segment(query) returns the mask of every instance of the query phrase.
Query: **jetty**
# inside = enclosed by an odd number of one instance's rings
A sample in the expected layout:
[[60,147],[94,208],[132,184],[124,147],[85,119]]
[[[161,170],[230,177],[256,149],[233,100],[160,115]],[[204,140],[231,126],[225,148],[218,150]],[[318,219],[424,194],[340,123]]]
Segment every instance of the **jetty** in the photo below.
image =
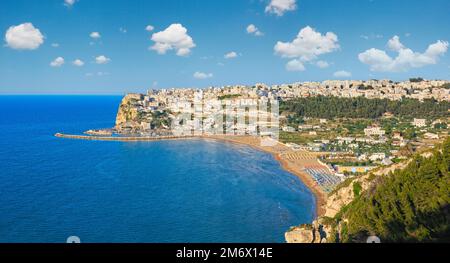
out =
[[200,138],[200,136],[189,135],[177,136],[169,135],[171,136],[109,136],[87,135],[75,135],[59,133],[57,133],[53,136],[60,138],[71,139],[83,140],[104,141],[124,141],[128,142],[133,141],[151,141],[168,140],[189,139]]

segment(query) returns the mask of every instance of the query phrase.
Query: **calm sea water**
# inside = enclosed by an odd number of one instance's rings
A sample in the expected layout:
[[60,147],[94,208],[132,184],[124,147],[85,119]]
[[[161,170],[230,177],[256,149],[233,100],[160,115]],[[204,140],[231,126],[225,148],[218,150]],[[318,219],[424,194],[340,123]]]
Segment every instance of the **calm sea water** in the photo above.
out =
[[81,141],[63,139],[52,137],[55,132],[79,133],[91,128],[112,127],[121,97],[91,96],[0,96],[0,206],[0,242],[64,242],[68,236],[79,236],[82,242],[283,242],[285,232],[290,226],[310,222],[314,216],[315,202],[311,192],[294,176],[282,170],[277,162],[268,154],[257,151],[248,147],[201,140],[133,143]]

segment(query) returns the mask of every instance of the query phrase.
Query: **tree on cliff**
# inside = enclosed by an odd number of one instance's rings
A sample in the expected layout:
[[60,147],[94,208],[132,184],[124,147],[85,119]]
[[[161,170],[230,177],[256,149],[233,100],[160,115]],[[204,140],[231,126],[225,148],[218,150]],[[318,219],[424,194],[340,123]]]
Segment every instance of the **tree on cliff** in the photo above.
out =
[[347,206],[342,211],[342,217],[348,219],[348,223],[342,223],[340,238],[340,242],[361,242],[369,235],[376,235],[386,242],[427,242],[450,241],[450,177],[449,173],[450,167],[450,137],[445,142],[435,150],[432,156],[428,158],[417,155],[405,169],[396,171],[388,176],[380,178],[379,182],[371,189],[360,194]]

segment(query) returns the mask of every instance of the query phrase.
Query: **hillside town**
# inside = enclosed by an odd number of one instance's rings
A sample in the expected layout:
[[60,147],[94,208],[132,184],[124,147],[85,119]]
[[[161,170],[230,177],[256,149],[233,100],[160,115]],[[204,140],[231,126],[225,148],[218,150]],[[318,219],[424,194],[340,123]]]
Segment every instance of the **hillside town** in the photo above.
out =
[[305,170],[321,185],[328,191],[349,176],[363,174],[382,166],[389,166],[407,158],[416,151],[431,147],[448,136],[449,112],[448,107],[438,116],[427,116],[412,118],[385,112],[378,118],[317,118],[302,116],[285,109],[279,111],[279,105],[302,98],[307,99],[318,97],[353,98],[378,99],[396,102],[408,99],[421,103],[430,100],[445,105],[450,101],[450,81],[430,81],[418,79],[403,82],[394,82],[387,80],[306,82],[287,85],[268,86],[264,84],[257,84],[253,86],[230,86],[218,88],[214,87],[203,89],[172,89],[150,90],[145,94],[129,94],[123,99],[118,112],[114,129],[87,131],[91,135],[145,136],[156,137],[160,136],[211,135],[238,135],[267,136],[277,139],[300,158],[304,152],[315,153],[320,164]]
[[[247,121],[247,125],[237,122],[225,124],[234,126],[224,130],[231,131],[235,134],[253,134],[257,132],[257,128],[261,123],[261,118],[266,122],[271,122],[270,114],[267,115],[267,105],[299,98],[305,98],[321,96],[344,98],[352,98],[363,97],[369,99],[386,99],[394,101],[399,101],[405,98],[415,99],[421,101],[430,100],[450,102],[450,81],[429,81],[418,78],[403,82],[393,82],[389,80],[351,81],[338,81],[308,82],[280,85],[268,86],[264,84],[257,84],[253,86],[240,86],[212,87],[204,89],[172,89],[150,90],[145,94],[128,94],[121,106],[125,111],[119,111],[115,128],[118,133],[139,133],[149,135],[160,135],[169,133],[171,121],[177,116],[184,113],[201,113],[201,123],[194,123],[194,120],[187,120],[189,125],[183,124],[189,130],[215,133],[218,128],[221,132],[222,127],[218,127],[217,118],[218,113],[226,113],[225,105],[229,109],[239,108],[248,114],[248,118],[256,117],[258,122]],[[284,131],[307,130],[312,127],[307,125],[292,127],[292,125],[281,127]],[[368,135],[381,135],[377,129],[367,129]],[[267,125],[269,127],[278,126],[279,120],[277,119]],[[425,126],[424,119],[420,124],[415,126]],[[235,117],[242,120],[238,113]],[[124,115],[120,112],[128,112]]]
[[[331,96],[347,98],[362,97],[370,99],[379,99],[400,100],[403,98],[410,98],[422,101],[426,99],[433,99],[437,101],[450,101],[450,82],[441,80],[432,80],[412,79],[413,81],[395,82],[388,80],[374,80],[364,81],[342,80],[329,80],[321,82],[307,82],[269,86],[265,84],[258,83],[253,86],[235,85],[237,86],[211,87],[203,90],[204,99],[215,99],[221,96],[237,96],[240,98],[250,98],[254,99],[261,98],[287,100],[300,97],[325,96]],[[149,103],[148,106],[153,107],[165,106],[170,108],[174,104],[181,100],[193,99],[194,94],[197,89],[163,89],[161,90],[149,90],[146,99]]]

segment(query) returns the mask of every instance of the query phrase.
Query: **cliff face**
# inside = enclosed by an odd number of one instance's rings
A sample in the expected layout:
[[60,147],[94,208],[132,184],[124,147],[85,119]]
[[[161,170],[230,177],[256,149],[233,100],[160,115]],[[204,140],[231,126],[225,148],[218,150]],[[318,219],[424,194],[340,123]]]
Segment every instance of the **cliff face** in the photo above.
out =
[[287,243],[327,243],[327,231],[331,231],[324,228],[324,226],[317,220],[310,225],[303,225],[298,227],[294,227],[289,231],[285,233],[285,239]]
[[[377,177],[384,176],[396,170],[405,168],[411,160],[408,160],[403,162],[379,169],[373,171],[367,174],[350,180],[341,184],[338,189],[328,196],[325,206],[325,213],[323,217],[319,217],[310,224],[294,227],[284,234],[287,243],[322,243],[335,240],[335,236],[339,234],[341,224],[336,225],[333,232],[332,220],[344,207],[352,202],[355,198],[354,184],[358,184],[361,188],[359,192],[364,192],[375,186],[378,180],[376,180]],[[429,154],[425,153],[421,155],[426,156]],[[343,218],[343,222],[347,221],[347,219]]]
[[355,182],[361,186],[361,191],[367,190],[371,185],[368,174],[345,183],[328,197],[325,206],[325,215],[314,220],[311,225],[305,225],[293,228],[284,234],[287,243],[326,243],[334,235],[333,228],[327,219],[334,218],[339,211],[345,206],[351,203],[355,197],[354,188]]
[[140,94],[127,94],[122,100],[120,105],[118,111],[116,118],[115,129],[119,131],[123,129],[125,125],[132,128],[139,126],[138,119],[139,115],[138,114],[138,109],[137,104],[144,96]]

